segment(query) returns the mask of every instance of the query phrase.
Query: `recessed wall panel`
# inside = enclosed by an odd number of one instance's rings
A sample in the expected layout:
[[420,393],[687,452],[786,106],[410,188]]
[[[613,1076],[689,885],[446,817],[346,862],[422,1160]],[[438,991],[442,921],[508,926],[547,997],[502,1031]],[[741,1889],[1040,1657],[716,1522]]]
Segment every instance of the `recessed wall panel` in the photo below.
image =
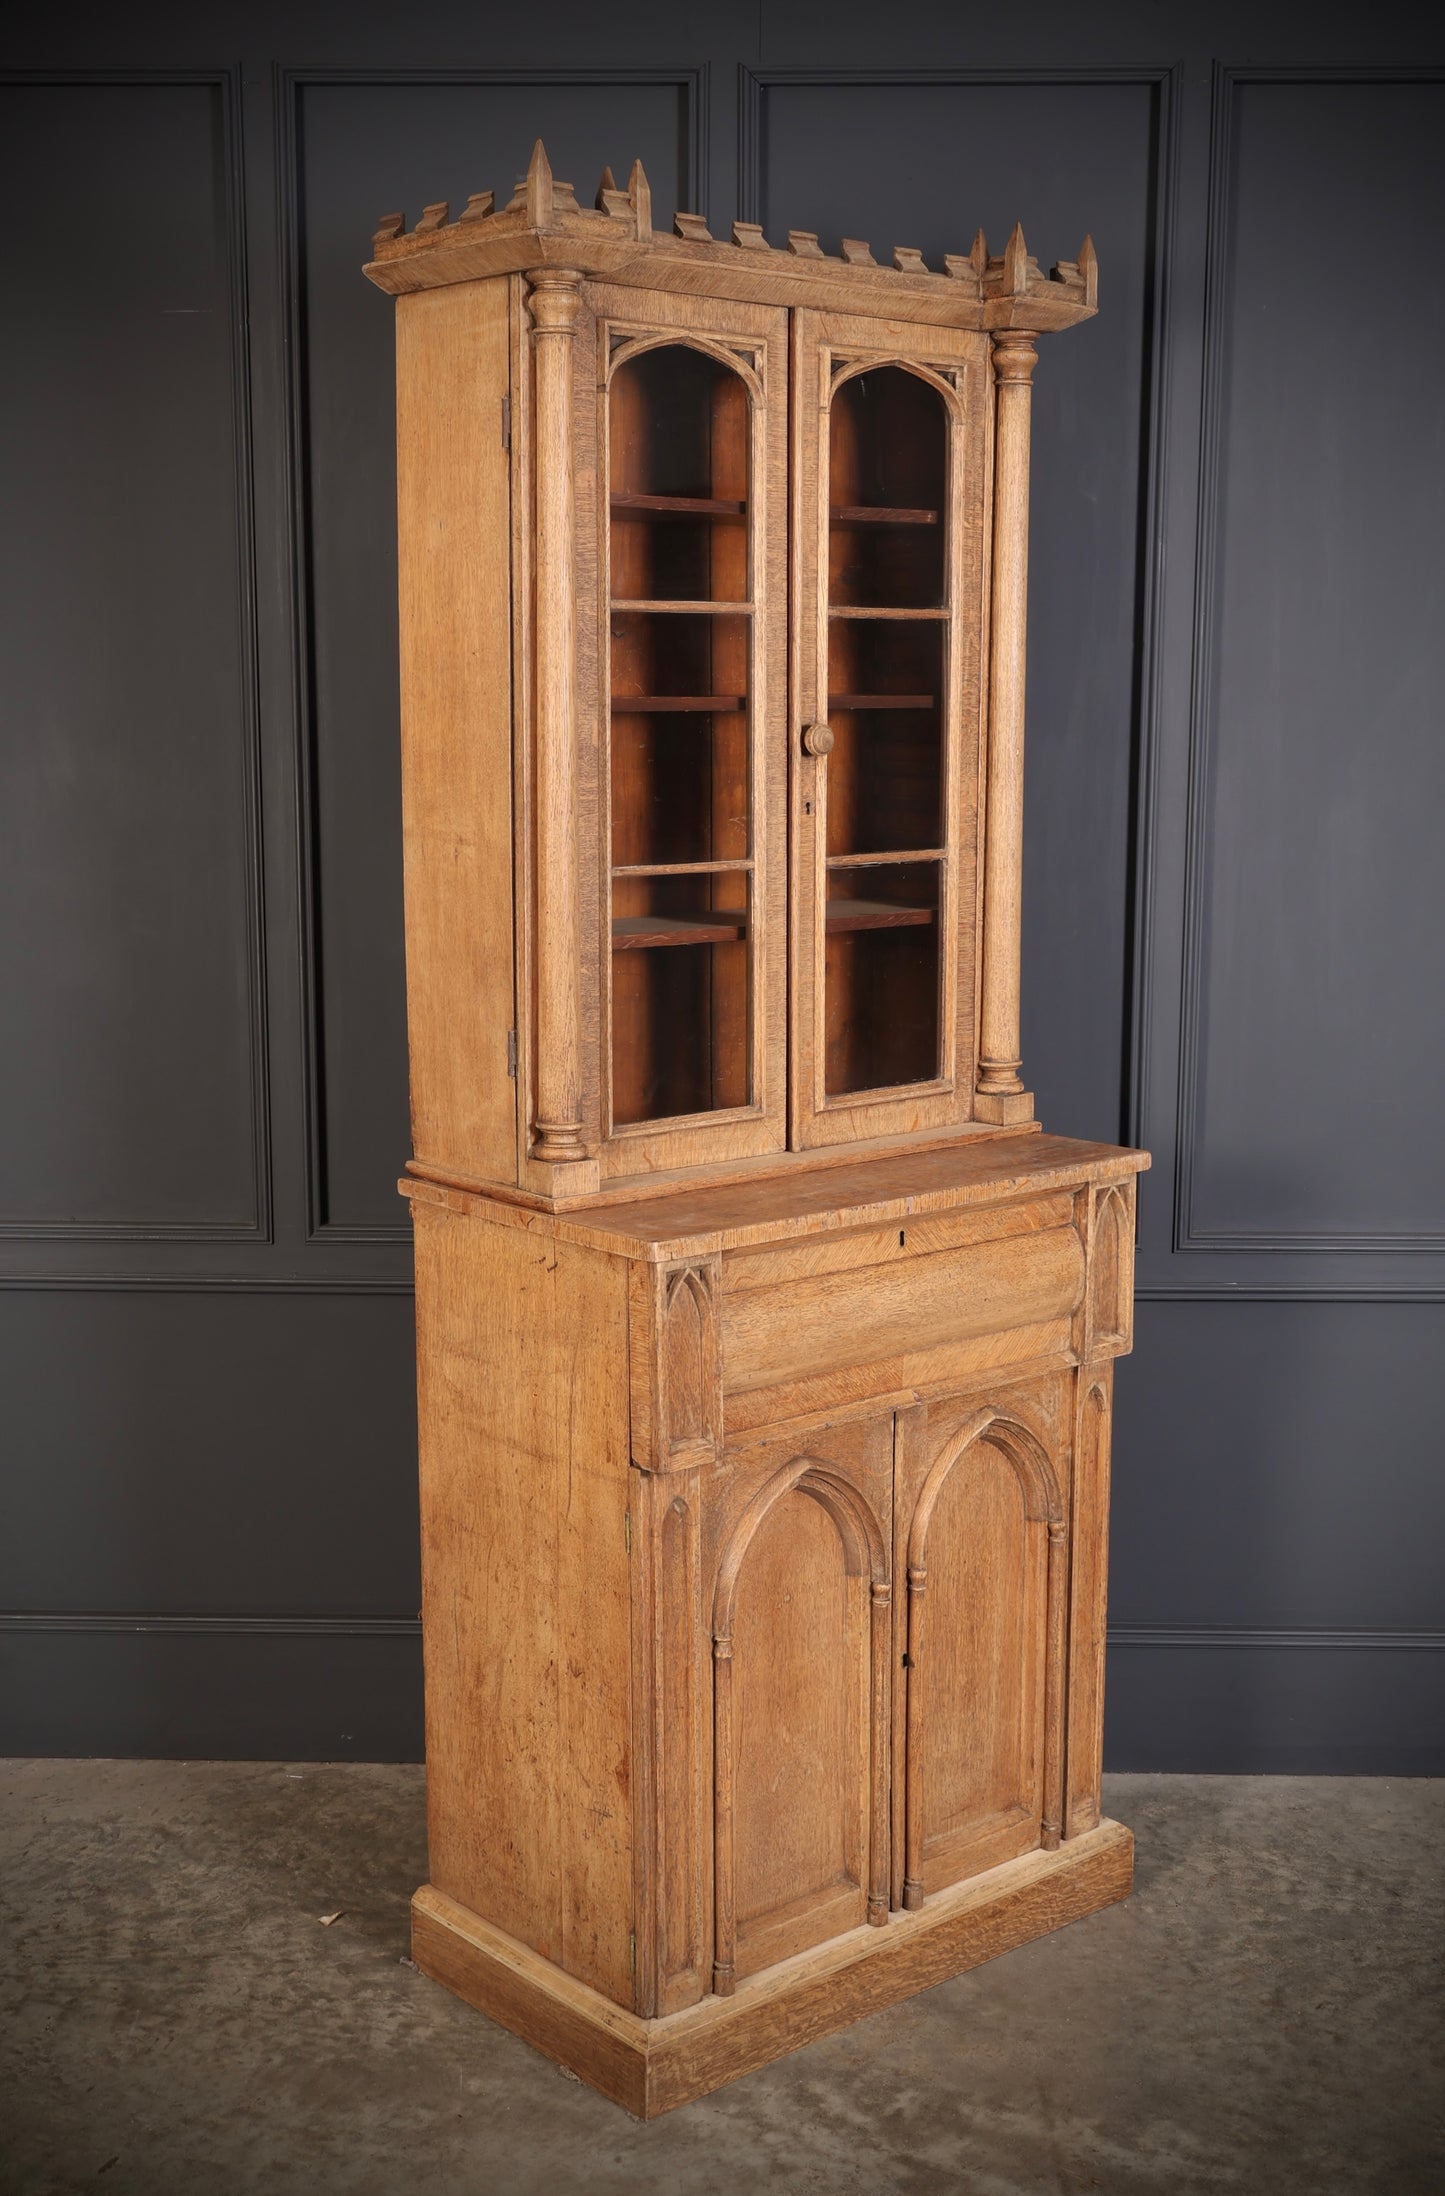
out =
[[14,1229],[245,1231],[258,1225],[255,1115],[258,972],[254,947],[246,553],[238,503],[237,308],[223,92],[216,82],[12,84],[0,88],[0,174],[9,221],[0,376],[0,1026],[10,1071],[0,1075],[0,1223]]
[[1186,1058],[1184,1124],[1190,1164],[1186,1240],[1240,1247],[1398,1244],[1445,1237],[1445,1150],[1438,1097],[1445,1074],[1445,929],[1439,918],[1445,783],[1445,616],[1441,600],[1445,527],[1445,290],[1435,272],[1445,212],[1445,82],[1234,82],[1219,174],[1213,469],[1204,482],[1210,615],[1201,629],[1203,838],[1189,915],[1198,976]]

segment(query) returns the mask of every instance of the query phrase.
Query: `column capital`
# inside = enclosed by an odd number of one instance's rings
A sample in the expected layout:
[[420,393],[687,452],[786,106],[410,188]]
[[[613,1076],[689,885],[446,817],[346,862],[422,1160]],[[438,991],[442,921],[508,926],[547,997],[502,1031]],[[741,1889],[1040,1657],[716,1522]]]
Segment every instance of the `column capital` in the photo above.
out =
[[580,312],[580,272],[574,269],[548,266],[529,271],[526,278],[531,286],[528,301],[535,334],[571,336]]
[[1034,332],[1009,330],[995,334],[992,340],[993,365],[996,382],[1002,386],[1029,386],[1037,359]]

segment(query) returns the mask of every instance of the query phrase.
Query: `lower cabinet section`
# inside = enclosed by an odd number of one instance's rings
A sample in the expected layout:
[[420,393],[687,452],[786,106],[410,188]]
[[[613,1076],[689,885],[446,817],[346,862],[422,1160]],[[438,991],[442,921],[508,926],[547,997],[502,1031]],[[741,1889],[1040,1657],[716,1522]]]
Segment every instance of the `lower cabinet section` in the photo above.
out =
[[[836,1182],[754,1193],[711,1230],[705,1201],[690,1199],[658,1234],[648,1211],[541,1221],[457,1192],[417,1198],[417,1283],[431,1882],[417,1900],[417,1962],[624,2101],[650,2114],[1125,1892],[1132,1847],[1099,1809],[1112,1358],[1127,1346],[1131,1189],[1023,1149],[1004,1161],[953,1154],[960,1207],[890,1213],[882,1194],[897,1176],[914,1202],[943,1194],[903,1158],[869,1169],[857,1226],[828,1225]],[[972,1197],[970,1172],[1003,1167],[994,1201]],[[789,1329],[789,1290],[812,1310]]]
[[1057,1848],[1062,1831],[1069,1572],[1068,1549],[1075,1373],[726,1450],[715,1464],[659,1481],[637,1472],[639,1513],[656,1521],[637,1553],[649,1611],[653,1687],[647,1708],[657,1775],[657,1847],[649,1879],[656,1919],[645,1934],[638,2009],[668,2014],[857,1927],[921,1907],[929,1896],[1039,1847]]

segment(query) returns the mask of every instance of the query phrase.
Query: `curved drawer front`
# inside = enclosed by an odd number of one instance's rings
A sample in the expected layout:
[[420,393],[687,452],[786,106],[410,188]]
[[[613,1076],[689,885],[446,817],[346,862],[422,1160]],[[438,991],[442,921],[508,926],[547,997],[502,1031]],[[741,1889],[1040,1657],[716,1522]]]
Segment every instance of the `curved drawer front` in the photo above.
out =
[[916,1255],[895,1248],[887,1261],[812,1275],[786,1274],[769,1281],[765,1256],[750,1253],[734,1273],[724,1257],[722,1320],[724,1405],[729,1431],[759,1424],[769,1412],[802,1411],[950,1379],[976,1369],[1069,1352],[1071,1319],[1083,1294],[1085,1262],[1079,1235],[1068,1224]]

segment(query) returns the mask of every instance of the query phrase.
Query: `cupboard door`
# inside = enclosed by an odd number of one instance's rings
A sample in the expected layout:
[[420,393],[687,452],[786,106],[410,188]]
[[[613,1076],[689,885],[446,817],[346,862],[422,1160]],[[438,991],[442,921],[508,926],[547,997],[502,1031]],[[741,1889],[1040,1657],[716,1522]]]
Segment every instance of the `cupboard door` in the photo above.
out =
[[603,729],[598,858],[602,930],[601,1055],[604,1177],[759,1155],[784,1144],[786,903],[784,829],[786,715],[786,315],[779,309],[592,287],[587,300],[596,317],[601,642],[599,716]]
[[726,1996],[738,1979],[866,1921],[886,1921],[888,1869],[888,1689],[892,1648],[887,1520],[891,1467],[890,1426],[881,1424],[828,1435],[801,1452],[772,1446],[746,1460],[728,1460],[729,1493],[719,1525],[713,1609],[715,1905],[714,1990]]
[[799,1148],[945,1126],[971,1118],[975,1055],[976,817],[980,795],[985,470],[990,399],[987,336],[957,331],[902,330],[883,322],[799,311],[794,324],[794,512],[798,589],[794,644],[793,798],[795,929],[793,1142]]
[[920,1409],[901,1418],[897,1530],[908,1590],[901,1620],[906,1697],[902,1729],[903,1841],[902,1905],[916,1909],[927,1895],[1059,1837],[1066,1534],[1060,1475],[1049,1452],[1047,1415],[1010,1403],[941,1415]]

